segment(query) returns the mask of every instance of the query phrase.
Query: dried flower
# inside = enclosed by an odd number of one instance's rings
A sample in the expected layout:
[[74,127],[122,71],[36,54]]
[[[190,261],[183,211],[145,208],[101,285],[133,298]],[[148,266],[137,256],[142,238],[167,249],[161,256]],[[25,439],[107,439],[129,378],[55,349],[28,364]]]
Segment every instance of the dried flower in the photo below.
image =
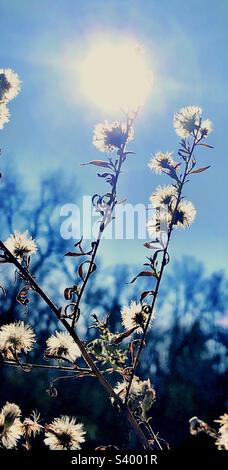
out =
[[23,433],[22,425],[20,421],[21,411],[19,407],[16,404],[7,402],[2,409],[0,413],[0,441],[2,446],[8,449],[14,448],[17,444]]
[[225,414],[221,416],[216,420],[214,421],[220,424],[220,427],[218,433],[218,437],[216,440],[216,444],[219,450],[228,450],[228,414]]
[[28,238],[28,233],[27,231],[21,234],[20,232],[16,231],[15,230],[14,234],[11,234],[9,238],[4,242],[5,245],[8,249],[14,256],[20,260],[21,260],[26,256],[30,256],[36,252],[37,250],[37,246],[35,242],[32,238],[33,237]]
[[[128,382],[125,380],[121,382],[117,382],[116,386],[114,388],[114,392],[124,401],[128,387]],[[129,395],[131,398],[140,394],[140,379],[136,376],[134,376],[132,381]]]
[[174,203],[177,197],[177,191],[175,187],[171,185],[167,185],[169,186],[159,186],[156,190],[150,197],[150,201],[153,207],[156,208],[160,208],[160,206],[170,206],[173,201]]
[[5,104],[0,104],[0,129],[3,129],[4,125],[8,122],[9,122],[9,119],[10,115],[9,110]]
[[154,389],[151,384],[150,379],[147,379],[147,380],[140,382],[140,393],[142,397],[141,400],[142,416],[145,417],[146,417],[147,413],[150,409],[156,397],[156,393]]
[[130,306],[124,306],[121,311],[122,325],[128,330],[135,328],[136,329],[139,333],[141,328],[142,330],[146,324],[148,316],[148,313],[146,307],[136,303],[135,301],[131,301]]
[[198,106],[188,106],[181,108],[179,111],[174,114],[173,125],[176,132],[180,137],[185,139],[186,138],[193,134],[199,127],[202,113],[202,109]]
[[30,417],[24,419],[23,423],[23,430],[27,437],[29,438],[32,436],[34,437],[40,433],[43,428],[43,426],[39,424],[40,416],[36,411],[33,411]]
[[159,210],[148,220],[147,227],[148,232],[151,237],[157,236],[155,237],[159,238],[162,237],[162,234],[167,234],[168,232],[172,217],[170,212],[169,212],[165,206],[164,209],[161,205],[160,210]]
[[27,352],[31,350],[35,341],[35,335],[33,330],[30,325],[25,325],[23,321],[20,321],[4,325],[0,328],[0,349],[3,355],[4,355],[8,358],[13,359],[13,354],[19,354],[23,352]]
[[19,406],[14,403],[12,403],[6,402],[1,411],[2,416],[3,414],[4,420],[4,425],[5,427],[9,427],[13,425],[16,419],[20,418],[21,414],[21,410],[20,410]]
[[0,103],[6,103],[16,97],[20,90],[20,80],[17,74],[11,69],[0,69]]
[[56,331],[55,334],[48,338],[47,343],[47,355],[60,357],[60,358],[69,360],[73,362],[75,362],[76,359],[81,356],[81,354],[80,350],[75,342],[68,332],[60,332]]
[[95,127],[93,137],[93,143],[98,150],[104,152],[111,152],[117,149],[120,149],[124,145],[132,140],[134,135],[132,128],[127,129],[126,124],[117,122],[110,124],[106,121],[104,123],[98,124]]
[[152,157],[148,165],[151,170],[155,173],[160,174],[163,172],[167,174],[172,174],[176,172],[177,163],[173,160],[171,152],[160,152],[162,151],[155,153]]
[[[151,384],[150,380],[141,381],[138,376],[134,376],[131,385],[129,393],[129,406],[133,412],[137,412],[142,418],[146,418],[146,414],[150,409],[155,399],[156,395],[155,391]],[[125,399],[129,384],[125,379],[123,382],[118,382],[114,388],[114,392],[120,397],[123,402]],[[115,399],[111,399],[112,403]]]
[[[196,210],[191,202],[186,200],[182,200],[178,205],[174,218],[174,223],[177,227],[186,228],[190,226],[193,222],[195,218],[196,212]],[[175,203],[172,205],[175,206]]]
[[206,138],[213,130],[212,122],[208,119],[204,120],[201,123],[199,131],[197,135],[197,137],[204,138]]
[[62,416],[59,418],[55,418],[51,424],[46,427],[44,443],[52,450],[77,450],[81,449],[81,445],[79,445],[85,441],[85,433],[84,428],[82,423],[76,424],[76,418],[67,416]]
[[206,432],[208,427],[207,423],[206,423],[198,418],[196,415],[189,420],[190,428],[190,434],[192,435],[196,435],[200,433],[201,432]]

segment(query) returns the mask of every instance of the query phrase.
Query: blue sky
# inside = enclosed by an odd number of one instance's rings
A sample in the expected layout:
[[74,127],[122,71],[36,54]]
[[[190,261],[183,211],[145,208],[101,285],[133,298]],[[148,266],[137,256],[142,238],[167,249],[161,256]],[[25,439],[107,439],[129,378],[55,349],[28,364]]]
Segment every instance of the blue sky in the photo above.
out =
[[[195,104],[203,107],[204,115],[213,121],[214,131],[209,140],[216,150],[201,151],[199,157],[203,165],[212,164],[212,169],[192,179],[185,193],[197,208],[197,219],[189,230],[175,232],[170,253],[177,259],[184,254],[194,255],[205,263],[207,269],[227,269],[228,254],[227,245],[228,212],[226,207],[228,162],[227,153],[227,113],[228,105],[227,82],[228,68],[227,57],[228,35],[227,31],[228,1],[222,0],[211,2],[205,0],[184,2],[180,0],[83,0],[0,0],[0,67],[13,67],[19,74],[23,82],[21,94],[11,104],[11,121],[1,133],[1,147],[5,153],[1,161],[5,172],[10,161],[24,174],[25,183],[32,188],[36,185],[43,173],[59,168],[65,168],[65,177],[74,175],[79,180],[83,194],[92,194],[102,188],[102,183],[98,180],[94,168],[80,168],[80,162],[99,157],[91,141],[93,126],[100,121],[117,117],[108,115],[87,101],[81,94],[77,75],[73,76],[69,63],[80,60],[97,37],[110,40],[132,38],[144,45],[149,57],[154,76],[153,91],[137,122],[135,131],[136,137],[132,147],[137,153],[127,164],[119,185],[119,194],[133,204],[140,202],[147,203],[149,195],[158,184],[169,183],[166,178],[153,175],[148,169],[147,164],[151,154],[158,150],[177,150],[178,140],[172,128],[172,116],[182,105]],[[106,265],[124,261],[143,263],[145,252],[140,241],[103,241],[104,261]]]

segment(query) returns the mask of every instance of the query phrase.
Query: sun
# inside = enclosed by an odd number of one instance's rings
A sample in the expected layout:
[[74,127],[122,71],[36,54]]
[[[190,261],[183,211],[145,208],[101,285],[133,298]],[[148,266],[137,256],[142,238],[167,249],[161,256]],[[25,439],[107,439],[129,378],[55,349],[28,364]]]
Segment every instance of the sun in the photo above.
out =
[[116,111],[122,109],[126,111],[135,109],[144,104],[150,91],[152,79],[152,74],[148,65],[145,52],[142,48],[131,42],[109,42],[106,41],[93,44],[79,65],[79,71],[81,86],[81,91],[87,99],[91,101],[97,106],[106,111]]

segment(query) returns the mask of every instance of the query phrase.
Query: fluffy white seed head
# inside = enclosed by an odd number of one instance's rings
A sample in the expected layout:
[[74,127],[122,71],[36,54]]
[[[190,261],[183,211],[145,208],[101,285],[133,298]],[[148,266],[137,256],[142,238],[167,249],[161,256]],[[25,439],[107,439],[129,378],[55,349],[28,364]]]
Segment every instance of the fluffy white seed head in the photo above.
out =
[[15,98],[18,94],[20,90],[21,84],[18,74],[16,73],[11,69],[2,69],[1,67],[0,72],[0,103],[6,103],[11,100]]
[[126,124],[117,122],[109,123],[106,120],[104,123],[98,124],[95,127],[93,137],[93,143],[98,150],[104,152],[111,152],[122,147],[124,143],[128,143],[134,138],[133,128],[127,129]]
[[172,154],[173,156],[172,152],[163,152],[159,151],[154,154],[149,162],[148,166],[154,173],[159,174],[164,173],[169,174],[175,171],[177,166],[177,164],[173,159]]
[[33,330],[31,326],[26,324],[22,321],[16,322],[4,325],[0,329],[0,350],[5,357],[12,359],[14,354],[19,354],[23,352],[27,352],[31,350],[35,341],[35,335]]
[[60,332],[56,331],[49,339],[48,337],[47,344],[46,355],[61,357],[61,358],[69,360],[74,363],[76,359],[81,356],[81,354],[80,350],[75,342],[68,332]]
[[33,237],[28,238],[28,230],[21,234],[20,232],[16,231],[15,231],[13,235],[12,233],[9,238],[4,242],[5,245],[8,249],[17,259],[21,260],[25,257],[30,256],[36,252],[37,250],[37,246],[35,242],[32,238]]
[[81,445],[85,440],[85,433],[83,424],[81,423],[76,424],[76,418],[67,416],[62,416],[59,418],[55,418],[51,424],[46,426],[45,436],[44,443],[52,450],[77,450],[81,449]]

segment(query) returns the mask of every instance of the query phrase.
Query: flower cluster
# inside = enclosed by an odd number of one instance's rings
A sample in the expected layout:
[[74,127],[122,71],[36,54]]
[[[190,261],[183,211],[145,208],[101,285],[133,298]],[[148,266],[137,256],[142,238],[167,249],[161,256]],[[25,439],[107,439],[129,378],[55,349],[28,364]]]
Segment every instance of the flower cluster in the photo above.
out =
[[31,326],[25,325],[23,321],[16,322],[4,325],[0,329],[0,351],[3,356],[4,357],[11,360],[15,360],[20,353],[26,353],[31,350],[35,341],[35,334]]
[[[156,393],[149,379],[142,381],[135,375],[131,383],[129,394],[129,406],[136,415],[142,419],[146,419],[147,414],[151,408],[151,407],[154,402],[156,397]],[[128,387],[128,382],[125,380],[121,382],[118,382],[114,388],[114,391],[121,399],[124,403]]]
[[149,220],[147,226],[150,237],[162,238],[162,233],[168,234],[171,229],[176,227],[185,228],[189,227],[195,219],[196,211],[192,203],[182,198],[181,193],[183,186],[182,180],[183,176],[180,171],[181,166],[184,162],[186,166],[184,178],[192,172],[195,173],[206,170],[208,167],[193,170],[196,163],[193,153],[192,155],[190,145],[186,143],[186,139],[190,137],[193,139],[193,148],[200,143],[203,138],[207,137],[212,130],[212,125],[210,119],[202,120],[202,109],[197,106],[187,106],[174,114],[173,125],[176,133],[182,137],[181,146],[178,154],[182,161],[174,161],[172,152],[158,152],[153,155],[149,163],[149,168],[154,172],[158,174],[165,174],[174,180],[173,185],[159,186],[150,197],[150,202],[155,212]]
[[76,418],[67,416],[63,416],[54,419],[51,423],[44,426],[40,424],[40,415],[35,411],[32,412],[30,416],[22,420],[22,412],[18,405],[7,402],[2,408],[0,412],[0,447],[8,449],[17,448],[21,441],[22,446],[29,450],[31,449],[31,438],[34,438],[44,430],[45,433],[44,444],[48,446],[50,450],[76,450],[81,449],[81,445],[85,440],[85,433],[83,423],[76,423]]
[[110,125],[106,120],[104,123],[98,124],[95,126],[93,138],[93,143],[98,150],[104,152],[111,152],[117,149],[117,150],[121,148],[128,143],[133,139],[134,135],[132,127],[127,127],[125,123],[114,122]]
[[74,363],[77,358],[81,356],[80,350],[68,332],[60,332],[56,331],[51,337],[47,339],[47,348],[45,353],[46,357],[56,357],[59,359],[67,360]]
[[20,90],[20,81],[18,76],[13,70],[9,69],[0,69],[0,129],[2,129],[5,123],[9,122],[9,115],[10,117],[9,111],[7,107],[8,102],[16,97]]

